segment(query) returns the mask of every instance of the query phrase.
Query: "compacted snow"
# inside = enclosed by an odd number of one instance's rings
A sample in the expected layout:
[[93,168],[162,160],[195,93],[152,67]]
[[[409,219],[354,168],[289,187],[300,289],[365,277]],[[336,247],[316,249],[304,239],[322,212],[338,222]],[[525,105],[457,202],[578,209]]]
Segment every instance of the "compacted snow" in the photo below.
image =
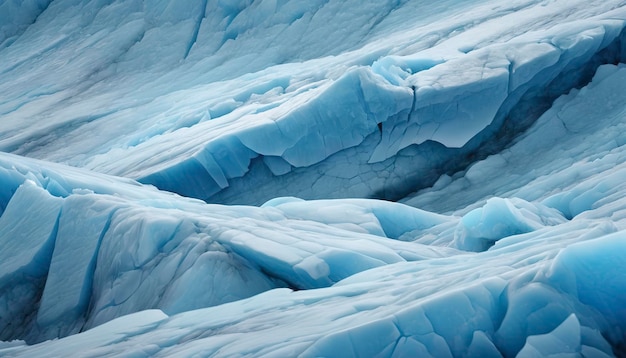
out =
[[585,356],[608,357],[626,355],[626,67],[626,1],[616,1],[408,1],[345,1],[243,0],[237,1],[35,0],[0,2],[0,330],[0,356],[112,356],[501,357]]

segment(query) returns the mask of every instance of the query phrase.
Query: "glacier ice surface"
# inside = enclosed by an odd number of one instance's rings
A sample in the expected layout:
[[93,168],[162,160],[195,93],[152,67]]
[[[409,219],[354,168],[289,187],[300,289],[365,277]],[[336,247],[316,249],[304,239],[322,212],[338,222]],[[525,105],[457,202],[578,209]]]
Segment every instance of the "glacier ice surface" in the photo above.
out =
[[[466,357],[620,356],[626,354],[626,259],[625,138],[626,106],[626,5],[620,1],[442,1],[432,5],[417,1],[185,1],[32,1],[0,3],[0,270],[0,356],[401,356]],[[371,198],[401,199],[394,203]]]

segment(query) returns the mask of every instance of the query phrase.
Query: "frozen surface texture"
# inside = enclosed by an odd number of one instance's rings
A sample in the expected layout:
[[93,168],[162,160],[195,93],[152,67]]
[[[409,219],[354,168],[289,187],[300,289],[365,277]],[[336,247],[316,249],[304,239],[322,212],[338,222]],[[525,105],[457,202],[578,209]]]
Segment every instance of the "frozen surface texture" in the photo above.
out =
[[274,356],[331,357],[609,357],[626,355],[626,24],[626,1],[513,0],[455,1],[223,1],[33,1],[0,1],[0,303],[0,357]]
[[518,133],[532,123],[558,96],[587,83],[599,65],[624,61],[625,10],[621,1],[547,1],[543,0],[487,1],[445,0],[433,5],[417,1],[238,1],[195,0],[176,5],[171,1],[65,1],[2,2],[0,24],[12,38],[0,48],[0,150],[131,178],[171,191],[216,203],[259,204],[278,196],[295,196],[307,199],[358,197],[400,199],[416,189],[432,185],[442,173],[464,169],[475,158],[498,152]]

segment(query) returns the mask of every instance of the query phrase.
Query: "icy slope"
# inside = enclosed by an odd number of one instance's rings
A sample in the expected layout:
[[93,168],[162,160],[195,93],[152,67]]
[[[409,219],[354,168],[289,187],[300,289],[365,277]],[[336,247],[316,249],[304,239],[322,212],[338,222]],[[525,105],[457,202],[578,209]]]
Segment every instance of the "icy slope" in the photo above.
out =
[[308,203],[297,199],[276,200],[264,207],[229,207],[210,205],[141,187],[135,183],[44,164],[3,155],[0,179],[5,189],[13,193],[0,218],[0,239],[5,245],[0,255],[0,297],[2,304],[0,333],[3,340],[22,339],[33,342],[76,333],[125,314],[151,308],[159,308],[170,314],[245,298],[276,287],[303,289],[326,287],[357,272],[387,264],[448,256],[459,252],[452,249],[421,245],[386,239],[416,230],[424,230],[456,220],[399,204],[362,200]]
[[165,1],[52,1],[48,7],[9,7],[10,19],[37,19],[21,33],[22,25],[9,25],[18,35],[4,41],[0,50],[0,94],[0,150],[136,179],[168,190],[214,202],[258,204],[277,196],[296,196],[305,198],[368,197],[399,199],[415,189],[432,184],[442,173],[463,169],[474,157],[496,152],[541,114],[557,96],[589,81],[598,64],[622,62],[625,12],[622,1],[441,1],[434,5],[416,1],[199,1],[186,1],[184,6]]
[[[161,192],[127,181],[9,155],[2,155],[2,182],[16,190],[3,213],[3,230],[17,236],[31,229],[30,243],[20,242],[19,264],[10,251],[3,251],[3,272],[14,272],[9,277],[33,277],[16,288],[42,297],[40,304],[26,304],[22,311],[10,310],[26,333],[4,328],[3,333],[32,340],[94,328],[62,339],[27,346],[19,342],[3,343],[0,354],[7,356],[312,356],[406,356],[529,357],[559,355],[606,357],[623,355],[626,324],[625,299],[626,200],[624,187],[622,126],[626,123],[626,66],[601,66],[590,85],[560,98],[509,150],[476,163],[463,177],[448,183],[450,204],[458,200],[477,200],[477,204],[450,216],[432,214],[400,204],[368,200],[303,201],[292,198],[276,198],[261,208],[211,205]],[[23,226],[10,218],[29,219],[23,208],[36,202],[39,208],[62,208],[58,216],[50,209],[45,216],[30,210],[37,219]],[[489,184],[501,197],[490,198],[479,189],[455,193],[462,182]],[[213,307],[193,309],[231,300],[220,289],[225,279],[241,297],[262,294]],[[443,187],[416,194],[410,201],[437,202],[432,196],[445,194]],[[4,289],[2,299],[14,306],[13,293]],[[81,266],[67,270],[69,252]],[[86,220],[64,220],[66,213],[72,217],[86,216]],[[66,237],[85,237],[80,246]],[[99,207],[97,216],[85,211]],[[74,205],[82,211],[67,213]],[[64,195],[51,196],[51,188]],[[76,279],[62,279],[67,273]]]
[[[606,357],[626,355],[626,185],[626,66],[626,1],[513,0],[455,1],[338,1],[106,0],[0,1],[0,333],[0,356],[123,356],[339,356],[510,357],[569,356]],[[216,203],[260,204],[256,206],[221,205]],[[401,199],[399,203],[367,198]]]

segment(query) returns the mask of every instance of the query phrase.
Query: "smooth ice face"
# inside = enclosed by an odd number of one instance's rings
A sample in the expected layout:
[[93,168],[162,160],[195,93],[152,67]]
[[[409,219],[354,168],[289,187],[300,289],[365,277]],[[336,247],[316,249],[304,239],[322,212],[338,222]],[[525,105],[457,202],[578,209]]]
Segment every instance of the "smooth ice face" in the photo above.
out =
[[58,225],[57,219],[61,208],[61,199],[50,196],[46,191],[39,188],[32,182],[27,180],[15,193],[0,218],[0,240],[3,244],[0,255],[0,308],[0,318],[0,339],[5,340],[24,335],[30,313],[39,300],[39,293],[45,285],[55,241],[55,235]]
[[615,274],[613,270],[617,270],[624,267],[626,263],[622,254],[624,245],[623,234],[619,233],[604,238],[593,243],[583,243],[569,247],[558,256],[551,269],[550,278],[561,285],[563,289],[578,297],[580,301],[596,309],[607,316],[607,320],[612,324],[622,326],[626,316],[626,311],[622,305],[624,296],[623,292],[617,295],[614,293],[622,291],[625,284],[623,275]]
[[544,206],[540,204],[532,204],[516,198],[508,199],[490,198],[483,207],[475,209],[463,216],[455,232],[455,243],[459,248],[470,251],[483,251],[489,248],[497,241],[506,237],[531,232],[548,225],[557,225],[565,222],[566,220],[559,211]]

